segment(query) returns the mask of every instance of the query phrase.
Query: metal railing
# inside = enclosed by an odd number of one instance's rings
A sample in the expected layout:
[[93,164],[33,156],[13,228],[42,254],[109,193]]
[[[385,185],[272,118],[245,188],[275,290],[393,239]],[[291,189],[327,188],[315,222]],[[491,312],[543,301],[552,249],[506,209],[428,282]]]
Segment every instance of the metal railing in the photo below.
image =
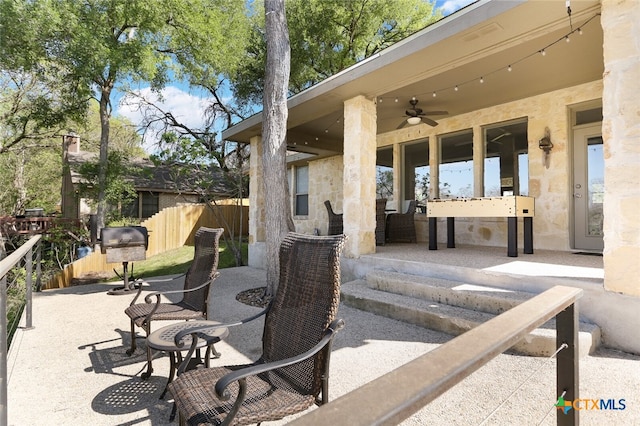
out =
[[[556,376],[557,395],[563,395],[565,400],[577,400],[578,396],[578,313],[574,303],[582,296],[583,290],[571,287],[557,286],[544,292],[385,375],[289,423],[297,426],[306,425],[310,426],[343,424],[356,425],[396,425],[406,419],[497,356],[507,350],[529,333],[555,316],[556,320],[556,348],[566,347],[557,355]],[[578,410],[569,410],[567,415],[558,410],[557,425],[578,425]]]
[[33,279],[33,255],[34,247],[36,250],[36,285],[39,287],[41,276],[41,267],[40,263],[41,255],[40,242],[42,235],[35,235],[16,250],[4,259],[0,261],[0,425],[4,426],[8,424],[7,401],[7,391],[8,371],[7,367],[8,345],[7,297],[7,275],[15,266],[20,264],[24,259],[24,267],[26,271],[25,282],[25,329],[29,329],[33,328],[32,321],[32,301]]

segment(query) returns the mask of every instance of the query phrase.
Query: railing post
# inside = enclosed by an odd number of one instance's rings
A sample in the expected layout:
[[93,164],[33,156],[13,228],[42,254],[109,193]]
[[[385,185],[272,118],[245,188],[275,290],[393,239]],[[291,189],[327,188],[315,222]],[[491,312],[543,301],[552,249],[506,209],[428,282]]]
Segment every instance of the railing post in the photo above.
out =
[[41,284],[42,272],[41,264],[42,260],[42,246],[41,241],[43,240],[39,240],[37,244],[36,251],[36,291],[41,291],[41,290],[42,282]]
[[0,334],[0,426],[6,426],[8,423],[7,401],[8,375],[7,363],[8,349],[7,316],[7,284],[6,275],[3,275],[0,279],[0,323],[1,327]]
[[26,321],[25,328],[28,329],[34,328],[32,326],[32,299],[33,277],[33,249],[31,246],[25,256],[25,266],[26,270],[25,285],[26,289],[25,294],[25,301]]
[[[558,400],[564,393],[563,400],[568,403],[572,403],[579,398],[579,368],[578,311],[574,302],[556,315],[556,327],[557,331],[556,346],[558,349],[563,344],[567,343],[567,348],[560,351],[557,355],[557,390]],[[556,409],[557,426],[575,426],[579,425],[579,411],[572,406],[570,409],[567,405],[567,410],[560,407]]]

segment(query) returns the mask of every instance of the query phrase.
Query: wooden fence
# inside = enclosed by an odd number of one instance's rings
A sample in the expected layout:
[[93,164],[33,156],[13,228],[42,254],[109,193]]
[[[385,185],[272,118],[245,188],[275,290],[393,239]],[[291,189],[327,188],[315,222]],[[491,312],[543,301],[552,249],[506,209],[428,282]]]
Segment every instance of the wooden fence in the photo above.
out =
[[[243,235],[248,235],[248,206],[224,205],[219,205],[212,209],[202,204],[193,204],[166,208],[141,223],[149,231],[149,244],[146,253],[147,258],[186,245],[193,245],[195,233],[200,226],[215,228],[224,227],[227,235],[237,236],[239,232]],[[122,264],[106,263],[106,256],[98,249],[88,255],[68,265],[44,285],[42,289],[50,289],[67,287],[71,286],[72,280],[86,275],[110,273],[114,269],[120,269]]]

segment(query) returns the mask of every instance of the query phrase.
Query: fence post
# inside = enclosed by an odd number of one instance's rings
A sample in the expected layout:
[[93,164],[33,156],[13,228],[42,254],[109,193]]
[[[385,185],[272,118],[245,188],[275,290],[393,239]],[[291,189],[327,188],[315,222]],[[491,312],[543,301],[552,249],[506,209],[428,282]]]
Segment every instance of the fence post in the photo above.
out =
[[7,399],[8,378],[7,361],[8,351],[7,314],[7,283],[6,276],[3,275],[0,279],[0,364],[0,425],[5,426],[8,424]]
[[[579,398],[579,343],[578,312],[575,302],[556,315],[556,327],[557,331],[556,346],[558,349],[564,342],[569,346],[565,349],[560,351],[557,355],[556,378],[557,376],[557,391],[558,399],[564,393],[563,400],[572,403]],[[556,409],[557,426],[575,426],[579,425],[579,411],[572,407],[566,410],[559,408]]]
[[28,329],[34,328],[32,326],[32,299],[33,277],[33,249],[31,246],[25,256],[25,266],[26,270],[25,285],[26,289],[25,294],[25,301],[26,321],[25,328]]

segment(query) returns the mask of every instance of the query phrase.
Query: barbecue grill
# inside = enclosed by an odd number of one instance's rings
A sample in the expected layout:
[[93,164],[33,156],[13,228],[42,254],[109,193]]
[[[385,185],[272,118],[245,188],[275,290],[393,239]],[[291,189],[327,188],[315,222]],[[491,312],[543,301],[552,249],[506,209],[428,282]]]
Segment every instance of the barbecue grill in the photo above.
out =
[[101,252],[106,255],[106,259],[108,263],[123,263],[123,275],[124,287],[115,289],[108,292],[108,294],[125,294],[135,289],[134,285],[129,282],[129,278],[128,263],[146,259],[146,250],[148,246],[148,232],[146,227],[136,226],[124,226],[120,227],[107,227],[101,229]]

